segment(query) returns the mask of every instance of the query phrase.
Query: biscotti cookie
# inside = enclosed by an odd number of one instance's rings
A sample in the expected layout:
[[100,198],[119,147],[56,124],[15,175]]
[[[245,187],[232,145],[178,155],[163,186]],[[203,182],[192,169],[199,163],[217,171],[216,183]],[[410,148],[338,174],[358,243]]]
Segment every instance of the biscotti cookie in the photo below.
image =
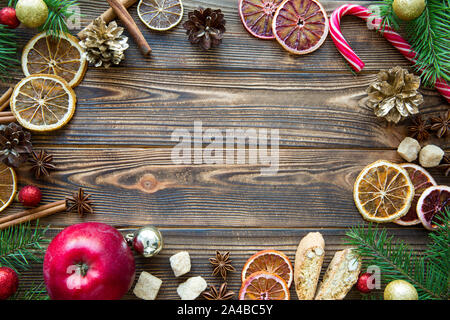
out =
[[313,233],[308,233],[300,242],[297,249],[294,268],[294,279],[295,287],[299,300],[312,300],[314,297],[322,265],[323,264],[325,243],[321,234],[317,232]]
[[356,257],[351,248],[350,248],[336,252],[328,267],[318,291],[315,300],[342,300],[347,294],[356,282],[357,282],[361,267],[361,263],[360,259]]

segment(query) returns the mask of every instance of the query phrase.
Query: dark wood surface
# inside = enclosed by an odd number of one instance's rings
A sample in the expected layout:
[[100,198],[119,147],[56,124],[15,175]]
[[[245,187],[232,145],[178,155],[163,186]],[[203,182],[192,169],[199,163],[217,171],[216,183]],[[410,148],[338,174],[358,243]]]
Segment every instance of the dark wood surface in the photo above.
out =
[[[409,67],[409,62],[378,34],[367,29],[364,22],[354,17],[342,18],[342,31],[352,46],[366,64],[365,70],[356,76],[352,74],[329,37],[318,51],[300,58],[289,55],[274,41],[259,40],[250,36],[242,26],[237,11],[237,0],[185,1],[184,22],[188,12],[198,6],[222,8],[227,21],[225,38],[220,48],[205,53],[189,43],[181,24],[172,31],[161,33],[148,30],[138,19],[135,5],[129,10],[154,51],[150,58],[144,58],[131,38],[124,63],[108,70],[89,68],[84,81],[75,90],[79,100],[74,118],[64,129],[48,134],[32,134],[36,149],[44,148],[53,154],[58,168],[51,176],[37,182],[24,166],[19,172],[20,185],[35,184],[42,188],[45,202],[59,200],[83,186],[95,202],[95,214],[82,218],[75,213],[61,214],[44,219],[42,223],[51,224],[50,238],[66,226],[85,221],[101,221],[112,225],[124,232],[150,223],[161,228],[166,244],[161,254],[151,259],[137,258],[138,273],[145,269],[164,281],[158,298],[178,298],[175,287],[187,277],[176,279],[170,269],[168,257],[184,249],[191,253],[193,268],[188,276],[204,276],[210,284],[220,284],[220,279],[212,276],[208,258],[213,256],[216,249],[229,251],[238,271],[250,256],[258,250],[269,248],[281,250],[293,259],[298,241],[309,231],[322,231],[326,242],[326,266],[336,250],[344,248],[346,228],[364,222],[353,204],[352,189],[355,178],[364,166],[380,158],[402,162],[394,150],[406,134],[406,125],[388,126],[375,118],[373,111],[365,106],[365,90],[380,69],[396,66]],[[280,129],[280,170],[275,176],[260,176],[260,165],[174,165],[170,157],[172,148],[171,133],[178,128],[193,130],[194,120],[202,120],[204,128],[255,128]],[[427,242],[427,232],[421,227],[403,228],[387,223],[389,230],[420,251]],[[420,89],[426,99],[420,111],[426,115],[436,115],[450,107],[434,90]],[[80,0],[84,26],[107,8],[107,1]],[[41,266],[35,265],[31,271],[24,273],[21,284],[26,288],[42,278]],[[34,32],[20,28],[18,44],[23,46]],[[345,1],[321,1],[329,14]],[[436,169],[430,171],[441,184],[449,184],[450,180]],[[230,277],[230,287],[237,292],[240,285],[239,273]],[[432,140],[446,150],[450,150],[450,139]],[[3,214],[13,213],[22,209],[17,203]],[[359,293],[352,291],[348,298],[359,298]],[[15,81],[23,76],[16,72]],[[6,89],[0,84],[0,93]]]

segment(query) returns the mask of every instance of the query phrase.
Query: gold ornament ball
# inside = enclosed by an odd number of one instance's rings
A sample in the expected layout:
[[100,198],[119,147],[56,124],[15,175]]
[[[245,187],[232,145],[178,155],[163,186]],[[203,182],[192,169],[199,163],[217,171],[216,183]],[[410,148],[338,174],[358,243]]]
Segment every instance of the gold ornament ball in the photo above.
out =
[[386,287],[384,291],[384,300],[418,300],[418,295],[417,291],[413,285],[406,281],[402,280],[396,280],[389,283]]
[[415,19],[420,16],[423,12],[425,8],[426,4],[425,0],[394,0],[392,5],[394,12],[400,20],[409,21]]
[[48,8],[46,4],[43,0],[19,0],[16,5],[16,15],[20,22],[24,24],[27,28],[35,28],[39,27],[43,25],[47,19],[48,15]]

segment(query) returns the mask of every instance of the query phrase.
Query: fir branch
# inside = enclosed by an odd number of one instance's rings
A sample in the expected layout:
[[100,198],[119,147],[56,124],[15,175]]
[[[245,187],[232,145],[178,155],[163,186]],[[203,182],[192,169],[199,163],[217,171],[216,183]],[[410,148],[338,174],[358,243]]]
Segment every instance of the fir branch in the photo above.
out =
[[8,299],[13,300],[49,300],[49,296],[48,296],[44,282],[41,282],[36,285],[37,284],[32,284],[30,288],[24,291],[19,288],[19,289],[13,296]]
[[42,262],[42,258],[44,251],[43,244],[49,242],[45,238],[45,234],[48,228],[40,228],[37,223],[35,228],[29,223],[19,225],[0,230],[0,265],[11,268],[17,272],[23,271],[29,269],[31,262]]
[[390,281],[400,279],[407,281],[414,285],[417,290],[421,300],[430,299],[448,299],[449,295],[448,291],[449,271],[448,267],[449,261],[448,237],[450,217],[450,210],[447,210],[442,226],[436,231],[430,234],[430,238],[432,241],[424,255],[416,254],[408,245],[401,241],[396,241],[393,236],[388,236],[386,230],[375,227],[370,223],[368,227],[360,226],[352,227],[346,234],[350,239],[348,244],[354,246],[357,253],[364,258],[364,263],[368,265],[375,265],[379,267],[382,273],[382,279],[384,283]]
[[396,30],[400,30],[400,20],[395,14],[393,10],[392,5],[394,0],[383,0],[382,3],[381,3],[374,5],[369,6],[369,8],[374,15],[382,20],[381,25],[381,30],[382,30],[387,26],[388,26]]
[[17,58],[17,47],[16,36],[11,30],[4,26],[0,24],[0,80],[5,81],[10,78],[12,69],[18,66],[19,62]]
[[58,36],[62,33],[68,33],[67,20],[76,13],[69,8],[78,2],[75,0],[43,0],[47,5],[49,9],[49,13],[46,22],[38,29],[41,31],[45,31],[49,34],[54,36]]
[[448,26],[450,21],[450,5],[449,0],[427,0],[427,4],[423,13],[417,18],[411,21],[401,21],[395,14],[392,8],[393,0],[383,0],[381,3],[370,6],[378,18],[382,18],[382,23],[381,28],[388,26],[400,33],[405,33],[405,37],[416,54],[415,58],[417,61],[414,65],[415,70],[421,75],[424,85],[429,86],[433,86],[437,78],[441,78],[450,83],[450,34]]
[[450,17],[450,4],[449,0],[428,0],[426,8],[421,16],[404,25],[408,40],[412,47],[417,53],[416,57],[417,61],[414,67],[420,73],[426,85],[432,86],[438,78],[442,78],[450,83],[450,35],[449,31]]

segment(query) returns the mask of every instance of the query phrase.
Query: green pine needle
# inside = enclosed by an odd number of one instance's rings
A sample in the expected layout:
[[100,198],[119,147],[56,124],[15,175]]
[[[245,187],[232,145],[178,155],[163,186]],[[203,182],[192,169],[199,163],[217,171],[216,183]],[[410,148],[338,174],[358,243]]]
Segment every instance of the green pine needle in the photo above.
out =
[[8,299],[11,300],[48,300],[50,299],[47,293],[46,288],[44,282],[41,282],[37,284],[37,285],[33,283],[30,288],[22,291],[20,286],[19,289],[13,296]]
[[382,278],[382,283],[385,284],[391,281],[400,279],[410,282],[417,290],[419,295],[419,299],[424,300],[430,299],[441,300],[445,300],[449,298],[450,251],[449,247],[450,239],[449,235],[450,209],[447,209],[443,215],[442,222],[438,228],[429,235],[431,242],[423,254],[419,254],[415,252],[404,242],[395,240],[394,237],[387,234],[386,229],[381,229],[371,224],[368,227],[360,226],[353,227],[345,234],[350,238],[348,244],[352,245],[360,256],[364,258],[364,262],[367,266],[374,265],[380,267]]
[[68,33],[67,20],[75,13],[70,7],[76,4],[76,0],[44,0],[47,5],[49,9],[49,13],[46,22],[39,29],[46,32],[54,36],[58,36],[62,33]]
[[10,78],[12,69],[18,66],[19,62],[17,58],[17,47],[16,36],[11,30],[4,26],[0,24],[0,80],[5,81]]
[[417,18],[411,21],[401,21],[395,14],[392,8],[393,0],[383,0],[382,2],[371,7],[378,10],[379,16],[382,20],[382,28],[388,26],[400,33],[404,33],[413,50],[417,53],[415,57],[417,61],[414,66],[415,70],[421,75],[424,85],[432,87],[437,79],[441,78],[450,83],[450,33],[449,29],[450,17],[450,4],[449,0],[428,0],[424,12]]
[[411,45],[417,53],[416,57],[417,61],[414,68],[421,74],[425,84],[429,86],[433,85],[439,77],[450,83],[450,33],[449,29],[450,21],[450,4],[449,0],[428,0],[424,13],[419,17],[413,20],[405,26],[407,37]]
[[30,223],[26,223],[0,230],[0,266],[8,267],[19,273],[30,268],[30,263],[38,263],[42,262],[42,257],[45,251],[42,245],[49,241],[45,238],[45,234],[48,228],[40,228],[37,224],[34,228]]

